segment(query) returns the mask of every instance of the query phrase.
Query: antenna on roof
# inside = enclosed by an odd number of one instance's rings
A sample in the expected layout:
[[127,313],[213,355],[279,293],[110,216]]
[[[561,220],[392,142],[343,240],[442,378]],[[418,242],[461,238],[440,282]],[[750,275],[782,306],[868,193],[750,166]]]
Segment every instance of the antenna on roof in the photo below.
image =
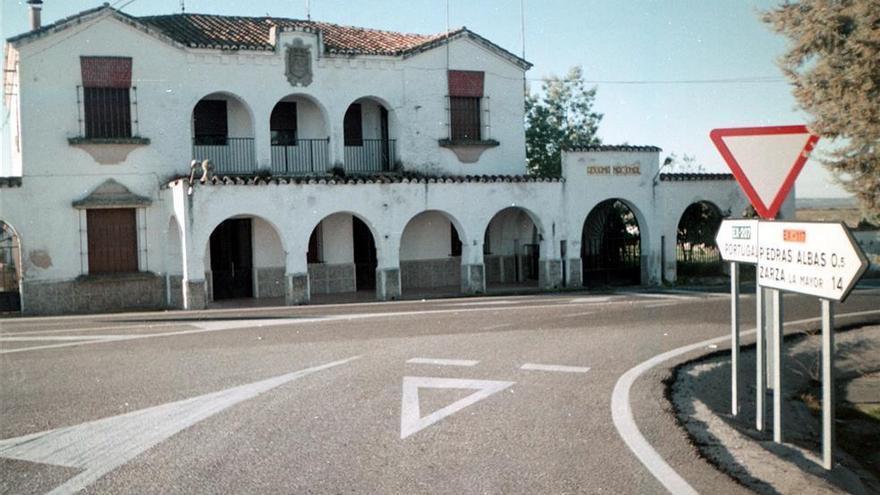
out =
[[306,17],[308,21],[311,21],[310,10],[310,0],[305,0],[306,12]]
[[185,13],[185,0],[180,0],[180,7],[181,13]]

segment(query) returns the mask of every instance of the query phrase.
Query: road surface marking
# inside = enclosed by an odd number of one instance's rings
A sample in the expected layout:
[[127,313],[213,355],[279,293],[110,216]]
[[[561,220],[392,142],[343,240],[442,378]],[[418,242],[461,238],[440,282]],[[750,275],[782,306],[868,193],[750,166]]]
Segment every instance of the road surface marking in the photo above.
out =
[[657,293],[651,293],[632,291],[622,291],[617,294],[634,296],[652,299],[676,300],[683,301],[695,301],[701,299],[700,297],[673,294]]
[[505,323],[501,324],[493,325],[481,328],[482,331],[486,331],[499,329],[502,328],[510,327],[516,325],[513,323]]
[[466,302],[446,304],[444,305],[449,306],[480,306],[499,305],[510,304],[515,303],[515,301],[505,300],[501,300],[497,301],[493,300],[494,301],[484,301]]
[[55,495],[76,493],[90,485],[104,475],[181,431],[234,405],[257,396],[279,386],[308,375],[353,361],[360,356],[349,358],[312,367],[260,381],[174,402],[68,427],[64,427],[0,441],[0,457],[81,469],[83,471],[48,493]]
[[411,358],[405,362],[411,364],[427,364],[453,366],[466,366],[464,367],[474,366],[479,363],[479,361],[473,360],[461,360],[437,358]]
[[284,325],[331,323],[343,321],[351,321],[377,318],[412,317],[448,314],[457,314],[468,312],[527,311],[552,307],[559,304],[524,305],[512,305],[504,308],[494,307],[484,307],[452,309],[404,311],[381,313],[361,313],[337,315],[299,317],[280,317],[276,319],[265,320],[261,319],[251,320],[200,321],[189,324],[198,328],[193,329],[156,333],[127,335],[121,338],[109,340],[93,340],[8,349],[0,349],[0,354],[16,353],[39,350],[79,346],[89,344],[96,344],[183,335],[229,330],[263,328]]
[[519,368],[522,370],[546,371],[555,372],[580,373],[585,373],[589,371],[590,367],[584,367],[560,365],[554,365],[530,363],[525,363]]
[[671,306],[679,304],[676,302],[662,302],[660,303],[654,303],[645,305],[644,308],[654,308]]
[[[729,342],[731,336],[725,335],[668,351],[652,358],[630,369],[618,379],[612,392],[611,409],[613,422],[618,432],[629,448],[656,479],[672,494],[697,494],[696,490],[670,466],[650,444],[640,432],[635,422],[630,402],[630,391],[632,386],[640,376],[661,363],[678,356],[715,344]],[[841,314],[836,314],[834,318],[841,318],[874,314],[880,314],[880,310],[865,311]],[[819,321],[822,317],[814,317],[784,323],[788,326]],[[755,329],[741,332],[741,337],[756,333]]]
[[171,323],[161,323],[163,320],[153,320],[157,324],[131,325],[119,325],[98,327],[72,328],[68,327],[61,329],[54,328],[52,329],[6,332],[0,331],[0,337],[21,336],[25,335],[54,334],[76,331],[77,332],[116,330],[122,331],[133,330],[143,330],[166,327],[191,327],[191,323],[181,323],[177,322]]
[[587,312],[582,312],[569,314],[561,315],[560,316],[565,318],[574,317],[580,317],[592,315],[596,313],[596,311],[589,311]]
[[[403,387],[401,413],[400,439],[404,439],[417,432],[464,408],[496,393],[514,384],[514,382],[504,381],[459,379],[423,377],[407,377],[403,377]],[[434,412],[422,417],[419,404],[419,388],[454,389],[473,389],[477,391]]]
[[569,304],[600,303],[608,302],[612,299],[610,296],[599,296],[595,297],[589,297],[575,298],[570,300]]
[[0,337],[0,342],[18,342],[41,341],[72,341],[95,340],[116,340],[130,336],[128,335],[69,335],[47,336],[35,335],[37,336],[32,336]]

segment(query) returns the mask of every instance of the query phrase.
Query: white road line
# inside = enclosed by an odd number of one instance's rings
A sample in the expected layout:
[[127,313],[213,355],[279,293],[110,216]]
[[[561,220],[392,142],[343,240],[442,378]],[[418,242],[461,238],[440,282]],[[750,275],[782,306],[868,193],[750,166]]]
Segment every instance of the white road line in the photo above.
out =
[[578,373],[585,373],[589,371],[590,367],[584,367],[560,365],[554,365],[531,363],[525,363],[519,368],[522,370],[546,371],[555,372]]
[[492,330],[509,327],[514,326],[514,323],[505,323],[501,324],[493,325],[490,326],[481,328],[481,330],[485,331]]
[[155,333],[127,335],[119,339],[107,340],[95,340],[9,349],[0,349],[0,355],[5,354],[85,345],[163,337],[194,334],[227,330],[262,328],[283,325],[294,325],[310,323],[327,323],[389,317],[407,317],[428,316],[446,314],[457,314],[468,312],[527,311],[558,306],[558,304],[514,305],[505,308],[491,307],[390,312],[382,313],[361,313],[308,317],[293,317],[262,320],[199,321],[191,323],[197,329]]
[[613,298],[609,296],[597,296],[595,297],[584,297],[571,299],[568,304],[577,304],[604,303],[608,302]]
[[[640,432],[634,419],[630,401],[630,391],[632,386],[639,377],[656,366],[672,358],[715,344],[729,342],[731,336],[725,335],[668,351],[652,358],[630,369],[618,379],[612,392],[611,409],[613,422],[618,432],[629,448],[658,481],[672,494],[696,494],[699,493],[671,467],[650,444]],[[836,314],[835,319],[874,314],[880,314],[880,310],[865,311],[841,314]],[[820,321],[820,316],[787,322],[786,326]],[[755,334],[755,328],[741,333],[741,336]]]
[[472,306],[482,306],[499,305],[512,304],[516,301],[504,300],[497,301],[493,300],[491,301],[486,301],[464,302],[460,303],[444,304],[446,306],[465,306],[463,307]]
[[582,312],[569,314],[561,315],[561,317],[569,318],[570,317],[580,317],[592,315],[596,313],[596,311],[589,311],[587,312]]
[[32,336],[0,337],[0,342],[18,342],[41,341],[72,341],[95,340],[116,340],[128,337],[130,335],[66,335],[60,335],[56,336]]
[[460,360],[454,359],[432,358],[411,358],[405,362],[411,364],[426,364],[450,366],[460,366],[467,367],[474,366],[480,362],[476,360]]
[[53,329],[11,332],[0,332],[0,337],[35,335],[64,333],[73,331],[80,332],[115,330],[125,331],[128,330],[141,330],[168,327],[191,327],[193,324],[176,322],[172,323],[161,323],[162,320],[154,320],[157,324],[131,325],[119,325],[98,327],[76,328]]
[[[464,408],[511,386],[514,382],[505,381],[418,377],[405,376],[403,379],[402,392],[400,438],[403,439]],[[419,400],[419,388],[452,389],[473,389],[477,391],[423,417],[421,416]]]
[[671,299],[676,300],[691,301],[695,301],[702,298],[695,296],[689,296],[673,294],[655,293],[650,293],[631,291],[617,292],[619,294],[642,297],[645,298],[670,300]]
[[676,302],[662,302],[660,303],[654,303],[645,305],[644,308],[654,308],[671,306],[679,304]]
[[77,425],[55,429],[0,441],[0,457],[83,469],[78,474],[50,492],[51,495],[72,494],[86,488],[104,475],[183,430],[232,406],[302,377],[353,361],[360,356],[355,356],[263,380],[171,403],[156,406]]

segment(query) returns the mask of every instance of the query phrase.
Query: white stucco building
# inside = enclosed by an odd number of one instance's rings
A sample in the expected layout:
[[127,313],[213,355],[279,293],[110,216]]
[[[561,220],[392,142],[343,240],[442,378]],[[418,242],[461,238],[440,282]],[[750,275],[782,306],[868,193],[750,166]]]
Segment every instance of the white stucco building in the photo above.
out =
[[[6,40],[4,81],[10,115],[11,162],[0,173],[0,219],[17,235],[15,260],[23,312],[33,314],[148,308],[199,308],[223,298],[281,298],[288,304],[306,303],[321,294],[374,290],[378,299],[395,299],[408,292],[457,287],[463,293],[481,293],[496,285],[531,284],[550,289],[620,281],[653,285],[676,279],[676,228],[684,210],[695,202],[710,202],[722,213],[737,216],[747,205],[729,175],[660,174],[658,147],[604,146],[564,152],[561,178],[543,179],[526,176],[522,79],[531,64],[465,28],[436,35],[403,34],[301,20],[184,14],[136,18],[102,6]],[[609,219],[616,214],[627,222],[611,235]]]

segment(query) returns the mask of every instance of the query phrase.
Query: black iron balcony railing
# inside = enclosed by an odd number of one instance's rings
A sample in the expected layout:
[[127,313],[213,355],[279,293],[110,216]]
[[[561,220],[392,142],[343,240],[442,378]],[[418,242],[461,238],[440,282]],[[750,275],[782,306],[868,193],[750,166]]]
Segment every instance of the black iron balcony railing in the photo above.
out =
[[214,174],[252,174],[257,173],[254,143],[254,138],[241,138],[202,136],[193,139],[193,158],[200,161],[205,160],[211,160]]
[[362,139],[359,146],[351,145],[344,146],[344,168],[347,173],[366,173],[390,171],[395,163],[395,150],[396,140],[376,139]]
[[272,144],[271,149],[271,171],[273,175],[290,175],[323,174],[329,169],[329,138],[321,139],[298,139],[288,144]]

